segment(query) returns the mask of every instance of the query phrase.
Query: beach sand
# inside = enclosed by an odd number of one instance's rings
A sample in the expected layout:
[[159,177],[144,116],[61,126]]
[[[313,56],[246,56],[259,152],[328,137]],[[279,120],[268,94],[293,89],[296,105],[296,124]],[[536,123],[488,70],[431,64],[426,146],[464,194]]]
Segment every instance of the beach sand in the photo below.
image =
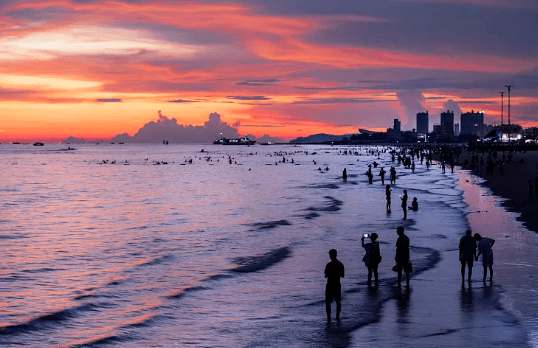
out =
[[[486,165],[480,165],[478,169],[473,171],[474,174],[484,179],[483,185],[489,188],[493,194],[503,198],[502,204],[510,211],[520,214],[517,218],[531,231],[538,232],[538,197],[535,190],[535,178],[538,177],[538,152],[514,152],[511,162],[505,161],[503,165],[503,176],[498,166],[494,167],[493,174],[486,174]],[[459,159],[462,168],[471,170],[470,166],[472,153],[464,152]],[[478,158],[482,157],[487,164],[488,155],[485,153],[479,153]],[[503,153],[499,151],[497,154],[497,159],[502,161]],[[531,179],[533,187],[531,194],[529,191],[529,179]],[[505,153],[505,159],[508,160],[508,153]],[[466,160],[468,164],[463,164]]]

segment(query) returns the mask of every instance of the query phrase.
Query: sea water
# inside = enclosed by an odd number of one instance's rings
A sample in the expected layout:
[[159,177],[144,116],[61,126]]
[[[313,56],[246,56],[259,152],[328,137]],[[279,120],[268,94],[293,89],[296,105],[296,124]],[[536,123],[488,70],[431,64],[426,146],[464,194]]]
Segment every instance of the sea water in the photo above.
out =
[[[473,347],[485,342],[495,345],[527,345],[532,335],[522,318],[499,298],[508,296],[501,286],[476,286],[474,291],[461,286],[457,254],[458,240],[468,227],[467,212],[457,176],[434,165],[428,169],[417,160],[415,173],[392,161],[386,147],[295,146],[137,145],[104,144],[28,146],[2,143],[0,169],[0,345],[36,347],[182,347],[339,347],[420,345],[457,346],[470,342]],[[341,321],[327,323],[324,300],[325,279],[323,272],[330,248],[338,249],[338,258],[345,264]],[[411,241],[411,257],[414,269],[410,287],[397,287],[393,270],[397,226],[403,226]],[[378,233],[383,260],[379,268],[380,286],[368,288],[360,238],[363,233]],[[392,212],[386,213],[385,189],[378,175],[381,166],[388,172],[391,165],[397,168],[397,182],[392,187]],[[398,197],[405,188],[410,201],[417,196],[420,210],[409,212],[405,221]],[[374,183],[369,185],[365,171],[375,160]],[[475,278],[481,279],[481,267],[475,267]],[[341,177],[345,167],[348,180]]]

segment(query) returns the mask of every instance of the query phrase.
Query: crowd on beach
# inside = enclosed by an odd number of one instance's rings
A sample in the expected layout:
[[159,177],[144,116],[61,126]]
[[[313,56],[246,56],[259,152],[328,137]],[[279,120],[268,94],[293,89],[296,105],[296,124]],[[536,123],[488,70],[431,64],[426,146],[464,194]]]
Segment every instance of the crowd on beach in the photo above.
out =
[[[459,241],[459,259],[461,263],[461,270],[462,282],[465,282],[465,270],[467,269],[468,277],[467,281],[471,283],[473,263],[482,255],[483,277],[483,282],[486,282],[489,269],[489,282],[493,281],[493,254],[492,250],[495,240],[491,238],[483,237],[478,233],[472,234],[471,230],[467,230],[464,236]],[[398,163],[409,169],[414,173],[415,169],[414,159],[420,160],[421,165],[426,160],[427,169],[433,162],[434,155],[444,174],[448,165],[453,173],[463,150],[459,147],[439,148],[437,151],[418,148],[404,148],[390,151],[393,163],[398,157]],[[337,253],[336,249],[330,249],[329,256],[331,261],[326,265],[324,273],[327,280],[325,297],[327,320],[331,320],[331,303],[336,301],[336,319],[340,320],[341,306],[341,288],[340,279],[345,277],[344,265],[337,258]],[[397,273],[397,283],[400,287],[404,273],[406,284],[409,287],[410,275],[413,269],[409,249],[410,242],[409,237],[405,235],[403,226],[399,226],[396,231],[398,235],[396,243],[395,264],[392,270]],[[374,280],[374,286],[379,286],[378,267],[382,259],[378,240],[379,236],[375,233],[365,234],[361,237],[361,246],[366,251],[362,260],[368,270],[367,283],[368,287],[372,286],[372,276]],[[415,196],[411,206],[407,206],[408,195],[405,189],[400,197],[404,214],[403,219],[407,219],[407,209],[418,210],[418,202]],[[390,185],[386,185],[387,212],[391,212],[391,190]],[[473,170],[479,165],[483,164],[483,159],[479,160],[477,154],[472,154],[471,165]],[[390,184],[396,184],[396,170],[393,165],[389,170],[390,176]],[[493,163],[496,154],[488,153],[488,173],[492,171]],[[499,169],[502,176],[502,164],[506,159],[509,163],[512,159],[512,154],[503,154]],[[372,164],[368,164],[367,174],[369,184],[373,184]],[[379,173],[383,185],[386,172],[382,166]],[[348,176],[344,168],[343,177],[345,181]],[[538,196],[538,176],[535,187],[537,187],[536,195]],[[378,163],[374,161],[373,168],[377,167]],[[529,192],[531,183],[529,179]],[[370,154],[375,154],[373,149]]]

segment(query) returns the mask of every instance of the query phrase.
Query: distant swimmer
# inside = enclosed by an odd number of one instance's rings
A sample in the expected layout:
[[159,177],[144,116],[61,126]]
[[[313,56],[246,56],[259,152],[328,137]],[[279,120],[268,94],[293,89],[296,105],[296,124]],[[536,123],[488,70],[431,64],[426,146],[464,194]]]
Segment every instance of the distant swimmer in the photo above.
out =
[[336,303],[336,319],[339,320],[340,318],[341,306],[341,289],[340,278],[344,278],[345,273],[344,269],[344,265],[337,259],[337,252],[334,248],[329,251],[329,254],[331,261],[326,265],[324,273],[327,280],[325,297],[327,319],[330,323],[331,319],[331,304],[334,300]]
[[347,172],[346,168],[344,168],[343,173],[343,180],[346,181],[347,179]]

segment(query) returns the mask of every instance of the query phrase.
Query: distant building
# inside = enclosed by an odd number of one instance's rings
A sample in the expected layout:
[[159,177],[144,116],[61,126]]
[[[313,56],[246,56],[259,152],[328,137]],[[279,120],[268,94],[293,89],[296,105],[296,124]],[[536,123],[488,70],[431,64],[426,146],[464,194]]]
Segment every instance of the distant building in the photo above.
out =
[[401,123],[399,119],[394,119],[394,124],[393,128],[387,128],[387,136],[395,140],[399,140],[401,137]]
[[394,132],[399,133],[401,132],[401,121],[398,119],[394,119],[394,128],[393,126]]
[[438,124],[434,124],[433,127],[433,133],[437,134],[436,135],[440,137],[442,134],[442,125]]
[[454,115],[453,111],[451,111],[447,110],[446,112],[442,112],[441,115],[441,123],[442,131],[441,136],[447,138],[453,138],[454,136]]
[[429,118],[428,111],[424,112],[420,112],[416,114],[417,133],[426,134],[428,133],[429,127]]
[[462,113],[460,123],[461,121],[461,134],[468,135],[468,134],[475,135],[479,135],[483,127],[484,123],[484,112],[476,112],[475,113],[473,109],[471,112]]

